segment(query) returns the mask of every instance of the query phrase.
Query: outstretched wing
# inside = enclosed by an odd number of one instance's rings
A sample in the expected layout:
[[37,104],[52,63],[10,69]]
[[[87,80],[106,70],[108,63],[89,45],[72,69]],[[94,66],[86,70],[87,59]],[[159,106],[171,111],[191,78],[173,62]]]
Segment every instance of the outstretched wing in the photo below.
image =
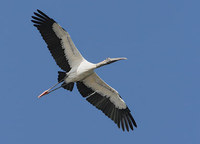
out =
[[77,87],[79,91],[83,97],[86,97],[86,100],[90,102],[93,105],[100,110],[117,124],[120,129],[120,124],[124,132],[125,129],[124,126],[125,123],[126,129],[128,132],[129,130],[129,126],[133,131],[133,124],[136,128],[137,127],[136,123],[131,114],[129,109],[116,90],[111,87],[104,82],[96,73],[94,73],[85,79],[77,82]]
[[48,48],[50,51],[57,64],[59,67],[67,72],[74,66],[79,65],[84,58],[82,56],[75,46],[69,34],[58,24],[51,18],[50,18],[40,10],[37,10],[37,12],[34,12],[35,16],[32,16],[33,20],[31,20],[34,24],[34,26],[38,29],[48,46]]

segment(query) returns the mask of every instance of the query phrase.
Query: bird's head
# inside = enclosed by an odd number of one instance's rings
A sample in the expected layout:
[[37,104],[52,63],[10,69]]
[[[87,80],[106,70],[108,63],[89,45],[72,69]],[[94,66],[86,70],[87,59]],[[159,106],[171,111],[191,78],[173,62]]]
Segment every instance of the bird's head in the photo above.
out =
[[121,58],[108,58],[101,62],[96,64],[96,66],[97,68],[105,65],[110,64],[117,61],[121,60],[125,60],[128,58],[123,57]]

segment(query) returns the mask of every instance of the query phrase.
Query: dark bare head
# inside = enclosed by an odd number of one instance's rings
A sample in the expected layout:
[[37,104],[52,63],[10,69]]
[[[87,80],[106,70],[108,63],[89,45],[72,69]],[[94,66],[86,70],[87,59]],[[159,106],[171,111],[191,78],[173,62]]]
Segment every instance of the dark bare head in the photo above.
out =
[[125,60],[128,58],[122,58],[124,57],[120,58],[108,58],[105,60],[96,64],[96,68],[98,68],[105,65],[110,64],[117,61],[121,60]]

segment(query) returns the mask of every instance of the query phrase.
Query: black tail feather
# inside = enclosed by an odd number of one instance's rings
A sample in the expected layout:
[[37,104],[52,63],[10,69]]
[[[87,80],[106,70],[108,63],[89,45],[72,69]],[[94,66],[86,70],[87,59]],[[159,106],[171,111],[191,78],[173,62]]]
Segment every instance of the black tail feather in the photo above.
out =
[[64,81],[65,75],[66,77],[66,73],[64,72],[58,71],[58,82]]
[[[65,89],[70,90],[68,91],[72,91],[74,86],[74,85],[73,81],[72,83],[67,84],[64,82],[61,86]],[[66,76],[66,72],[58,71],[58,82],[60,82],[64,81],[64,79]]]

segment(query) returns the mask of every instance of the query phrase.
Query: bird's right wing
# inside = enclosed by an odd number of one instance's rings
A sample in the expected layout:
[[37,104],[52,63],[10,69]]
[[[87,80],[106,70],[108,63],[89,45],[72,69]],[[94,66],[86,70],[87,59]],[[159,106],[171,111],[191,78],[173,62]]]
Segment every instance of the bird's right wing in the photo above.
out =
[[31,21],[35,24],[33,25],[38,29],[46,43],[47,43],[49,49],[56,62],[59,67],[67,72],[74,66],[79,65],[82,61],[84,59],[78,50],[75,46],[68,32],[66,31],[58,24],[51,18],[50,18],[40,10],[37,10],[38,13],[34,12],[35,16],[32,16],[33,20]]
[[133,124],[136,128],[137,127],[136,123],[131,114],[129,109],[116,90],[111,87],[108,85],[94,72],[94,73],[89,76],[83,80],[77,82],[77,87],[79,91],[83,97],[86,97],[86,100],[100,110],[117,124],[120,129],[120,124],[123,130],[124,130],[124,122],[127,130],[128,132],[129,130],[129,126],[133,131]]

